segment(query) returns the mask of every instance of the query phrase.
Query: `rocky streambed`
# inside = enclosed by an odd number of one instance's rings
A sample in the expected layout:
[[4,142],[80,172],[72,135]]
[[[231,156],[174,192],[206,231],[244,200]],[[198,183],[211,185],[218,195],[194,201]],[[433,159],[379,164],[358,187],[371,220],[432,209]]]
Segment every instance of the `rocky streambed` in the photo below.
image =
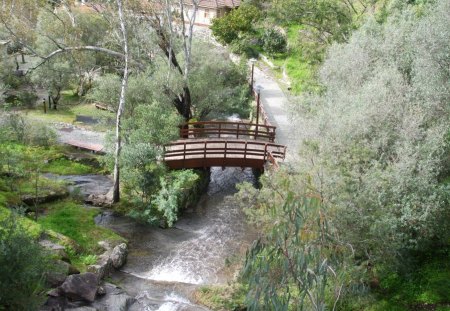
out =
[[[233,277],[234,272],[227,268],[226,262],[235,255],[244,252],[255,237],[254,233],[247,227],[243,213],[233,196],[236,183],[244,181],[254,182],[254,178],[251,170],[211,168],[211,180],[207,191],[196,206],[185,211],[173,228],[165,229],[139,224],[131,218],[114,215],[110,210],[105,210],[96,217],[96,223],[114,230],[129,241],[126,252],[128,256],[125,265],[112,265],[111,258],[112,249],[107,250],[92,271],[96,272],[97,282],[92,278],[91,274],[86,274],[87,282],[76,277],[71,277],[84,287],[95,282],[96,300],[82,299],[79,305],[69,305],[73,307],[82,307],[86,310],[102,310],[183,311],[206,310],[208,309],[193,302],[192,294],[201,285],[224,284]],[[106,176],[90,175],[88,176],[48,176],[54,178],[59,178],[72,182],[72,192],[77,188],[86,201],[90,202],[93,198],[106,197],[112,182]],[[110,283],[100,284],[98,276],[109,274]],[[70,298],[70,294],[62,295]],[[102,271],[106,265],[107,271]],[[94,292],[94,285],[90,288]],[[121,267],[116,269],[111,267]]]

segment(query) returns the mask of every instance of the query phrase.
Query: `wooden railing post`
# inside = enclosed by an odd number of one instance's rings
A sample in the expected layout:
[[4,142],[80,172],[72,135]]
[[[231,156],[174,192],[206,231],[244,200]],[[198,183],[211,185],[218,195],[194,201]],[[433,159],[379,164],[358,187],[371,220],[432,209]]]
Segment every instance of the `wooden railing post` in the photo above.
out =
[[223,168],[225,166],[227,151],[227,141],[225,141],[225,148],[224,153],[223,164]]
[[203,167],[204,168],[206,168],[206,163],[207,159],[206,161],[207,155],[207,140],[205,140],[204,151]]
[[267,144],[265,144],[264,153],[264,157],[263,160],[265,164],[266,161],[267,148]]
[[239,139],[239,131],[240,125],[238,122],[237,129],[237,134],[236,138]]
[[257,96],[257,105],[256,122],[256,127],[255,140],[259,139],[258,138],[259,121],[260,107],[260,94],[258,91]]
[[219,123],[219,138],[221,138],[221,124],[223,123]]
[[186,142],[184,142],[183,157],[183,167],[185,167],[185,163],[186,153]]

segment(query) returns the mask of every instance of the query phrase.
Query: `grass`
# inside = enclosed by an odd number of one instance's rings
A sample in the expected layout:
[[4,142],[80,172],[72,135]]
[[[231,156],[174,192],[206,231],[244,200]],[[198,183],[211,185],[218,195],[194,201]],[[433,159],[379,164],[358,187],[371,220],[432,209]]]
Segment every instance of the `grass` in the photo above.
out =
[[[22,216],[18,216],[18,221],[19,223],[27,232],[33,239],[38,239],[41,235],[43,233],[43,229],[40,225],[33,221],[27,218]],[[2,205],[1,200],[0,203],[0,221],[1,221],[11,216],[11,211],[7,208]],[[0,195],[0,201],[1,199],[1,193]]]
[[45,209],[45,214],[37,220],[39,224],[43,229],[60,233],[76,242],[82,248],[78,253],[71,249],[71,245],[65,245],[72,263],[76,267],[82,271],[85,271],[87,265],[95,263],[98,254],[103,250],[98,244],[99,241],[109,241],[115,244],[126,240],[109,229],[97,226],[94,221],[94,217],[99,214],[100,210],[92,208],[87,208],[80,204],[75,202],[67,200],[44,205],[41,207]]
[[91,125],[84,124],[76,121],[76,116],[79,115],[86,116],[103,120],[114,119],[114,114],[110,112],[97,109],[94,105],[85,103],[84,100],[76,95],[74,95],[72,91],[63,91],[58,110],[48,109],[46,113],[44,113],[42,106],[38,106],[38,109],[33,109],[23,110],[28,118],[34,120],[38,120],[47,122],[75,124],[81,125],[101,131],[107,130],[108,126],[102,123]]
[[88,165],[71,161],[65,158],[61,158],[52,161],[48,163],[43,167],[42,172],[55,174],[60,175],[78,175],[93,174],[98,172],[98,169]]
[[119,242],[124,240],[112,231],[96,225],[94,221],[94,217],[99,214],[100,210],[93,208],[87,208],[78,203],[70,201],[61,201],[55,203],[43,205],[45,211],[45,216],[41,217],[38,222],[44,229],[56,231],[72,239],[78,243],[85,252],[96,254],[101,248],[98,244],[99,241],[106,240]]
[[233,283],[235,284],[221,286],[219,285],[203,286],[198,289],[195,293],[195,298],[197,303],[201,304],[213,310],[240,310],[244,308],[245,304],[245,298],[247,293],[247,289],[243,284]]
[[380,278],[380,287],[371,294],[357,297],[348,297],[346,303],[340,309],[345,310],[378,311],[390,310],[395,311],[424,310],[450,311],[450,248],[440,249],[433,254],[428,254],[427,258],[421,262],[416,264],[408,273],[401,274],[397,273],[389,273],[385,276]]
[[39,147],[33,146],[29,146],[22,144],[13,142],[1,143],[0,148],[5,152],[5,156],[11,159],[11,167],[13,166],[17,168],[29,159],[39,159],[39,171],[42,173],[51,173],[59,175],[78,175],[98,173],[99,169],[89,165],[72,161],[65,158],[65,154],[68,150],[68,147],[64,146]]
[[287,38],[289,49],[286,53],[276,55],[272,57],[272,62],[277,66],[281,68],[285,68],[287,76],[289,77],[291,84],[291,92],[297,95],[305,91],[317,91],[318,87],[315,81],[315,76],[316,67],[310,64],[307,59],[304,58],[298,45],[298,31],[301,30],[301,26],[297,25],[291,25],[287,31]]

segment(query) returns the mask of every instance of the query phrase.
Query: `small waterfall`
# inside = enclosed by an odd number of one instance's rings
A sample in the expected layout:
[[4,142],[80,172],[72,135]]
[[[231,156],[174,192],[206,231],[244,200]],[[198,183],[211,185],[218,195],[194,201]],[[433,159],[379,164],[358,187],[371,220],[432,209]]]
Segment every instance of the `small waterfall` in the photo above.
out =
[[207,310],[206,308],[191,303],[188,297],[199,285],[226,283],[228,276],[223,273],[226,259],[236,254],[251,243],[253,235],[247,226],[244,215],[233,196],[236,191],[235,185],[240,182],[246,181],[255,183],[251,169],[229,168],[211,168],[211,180],[207,192],[201,199],[196,207],[185,212],[174,228],[164,229],[139,225],[130,219],[109,217],[105,225],[128,237],[130,241],[130,250],[128,260],[123,270],[113,277],[127,292],[136,297],[143,310],[148,311],[180,311]]

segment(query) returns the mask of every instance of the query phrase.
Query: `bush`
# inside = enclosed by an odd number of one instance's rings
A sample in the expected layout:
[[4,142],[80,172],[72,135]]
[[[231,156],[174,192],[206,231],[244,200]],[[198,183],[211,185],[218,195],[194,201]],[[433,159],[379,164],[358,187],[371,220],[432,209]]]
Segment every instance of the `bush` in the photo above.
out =
[[45,298],[44,277],[45,273],[48,269],[48,260],[42,248],[26,234],[24,229],[19,225],[15,216],[12,216],[0,222],[0,309],[13,310],[37,310]]
[[256,7],[252,5],[248,4],[247,5],[243,5],[222,17],[214,19],[211,28],[213,34],[220,42],[228,44],[239,38],[242,34],[250,32],[254,23],[261,17],[260,10]]
[[17,100],[20,106],[24,106],[28,108],[33,108],[35,104],[38,97],[37,96],[35,93],[26,91],[22,91],[18,94],[17,99]]
[[7,113],[6,116],[6,123],[3,125],[1,127],[2,132],[7,133],[6,137],[10,140],[22,143],[30,144],[34,145],[47,147],[55,143],[57,138],[56,132],[50,127],[46,125],[42,124],[36,124],[30,125],[21,114],[17,113]]
[[265,31],[262,38],[263,46],[264,50],[271,55],[278,53],[282,53],[286,51],[287,41],[285,36],[280,32],[276,30],[271,28],[266,30]]
[[45,125],[41,124],[37,124],[32,126],[31,126],[30,130],[28,134],[28,141],[33,145],[35,145],[47,147],[56,143],[57,137],[55,130]]
[[441,182],[441,176],[445,175],[450,147],[448,139],[450,110],[448,105],[450,94],[448,58],[450,35],[450,23],[445,14],[450,11],[450,2],[439,1],[429,7],[428,15],[418,17],[412,8],[391,17],[383,26],[371,19],[349,39],[349,43],[333,45],[321,71],[321,80],[326,90],[324,96],[313,97],[310,118],[301,121],[302,131],[308,139],[310,152],[301,158],[314,159],[314,167],[304,163],[312,172],[320,172],[320,191],[337,211],[336,223],[340,229],[344,238],[351,243],[361,258],[370,258],[371,262],[396,261],[405,266],[405,260],[398,255],[409,257],[410,250],[426,250],[437,242],[448,243],[450,230],[449,187]]

